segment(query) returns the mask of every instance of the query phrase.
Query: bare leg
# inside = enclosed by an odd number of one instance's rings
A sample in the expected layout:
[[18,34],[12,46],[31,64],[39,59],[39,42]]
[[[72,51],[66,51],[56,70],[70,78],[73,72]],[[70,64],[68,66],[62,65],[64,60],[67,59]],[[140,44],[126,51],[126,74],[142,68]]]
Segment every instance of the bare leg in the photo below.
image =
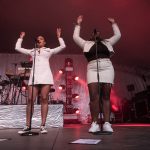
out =
[[104,119],[105,122],[109,122],[110,120],[110,112],[111,108],[110,105],[111,107],[110,102],[110,96],[112,84],[108,83],[101,83],[101,87],[102,99],[103,105]]
[[98,87],[98,83],[92,83],[88,84],[89,93],[90,97],[90,109],[92,120],[92,122],[98,122],[98,116],[100,111],[99,102],[99,96]]
[[42,85],[41,90],[41,115],[42,121],[41,126],[45,126],[47,116],[48,110],[48,96],[50,89],[50,85]]
[[32,86],[29,86],[28,89],[28,100],[26,110],[26,124],[29,128],[30,126],[30,117],[32,117],[31,114],[31,101],[32,103],[32,113],[33,115],[34,106],[34,102],[38,93],[38,87],[34,85],[33,88],[33,99],[32,96]]

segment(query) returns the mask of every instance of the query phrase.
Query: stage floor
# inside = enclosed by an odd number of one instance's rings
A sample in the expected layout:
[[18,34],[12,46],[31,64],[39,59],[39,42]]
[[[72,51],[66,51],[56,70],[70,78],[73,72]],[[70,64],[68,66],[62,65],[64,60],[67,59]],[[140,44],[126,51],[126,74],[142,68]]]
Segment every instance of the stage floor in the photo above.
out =
[[[150,148],[150,124],[113,124],[113,127],[115,132],[111,135],[96,135],[90,134],[87,132],[89,127],[89,125],[74,124],[68,124],[70,125],[66,125],[62,128],[48,128],[48,134],[42,135],[41,133],[37,136],[21,136],[17,134],[18,129],[0,129],[0,139],[9,139],[4,141],[0,141],[0,149],[3,150],[149,150]],[[102,141],[97,144],[98,145],[68,144],[71,142],[78,139],[99,139]],[[39,129],[33,129],[33,131],[39,131]]]

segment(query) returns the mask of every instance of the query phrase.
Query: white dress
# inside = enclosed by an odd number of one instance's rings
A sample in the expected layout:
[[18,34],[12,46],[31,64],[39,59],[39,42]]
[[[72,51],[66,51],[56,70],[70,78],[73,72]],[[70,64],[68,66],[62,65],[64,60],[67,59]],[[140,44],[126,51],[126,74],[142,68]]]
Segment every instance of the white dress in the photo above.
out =
[[[48,48],[44,47],[40,48],[40,53],[36,50],[39,50],[39,48],[37,49],[30,49],[30,50],[22,48],[21,46],[23,39],[19,38],[17,41],[15,49],[16,50],[27,55],[29,55],[33,58],[31,59],[34,60],[34,53],[36,54],[35,59],[35,66],[34,81],[34,85],[39,84],[48,84],[53,85],[54,83],[53,76],[51,71],[50,64],[49,60],[52,55],[57,53],[61,51],[66,47],[64,42],[62,38],[59,38],[59,40],[60,46],[53,49]],[[34,61],[32,67],[31,71],[28,85],[32,85],[33,71]]]
[[[114,69],[111,60],[108,58],[99,58],[98,61],[99,80],[102,83],[114,83]],[[80,31],[81,27],[78,25],[76,25],[74,31],[73,38],[75,42],[75,43],[83,49],[83,52],[89,52],[91,48],[95,43],[94,41],[87,41],[81,38],[80,35]],[[114,34],[111,38],[107,39],[105,39],[102,41],[101,41],[108,49],[111,56],[114,52],[113,48],[112,46],[120,39],[121,35],[120,31],[117,25],[118,24],[114,24],[116,23],[112,24],[112,29],[113,27]],[[97,61],[95,60],[91,60],[93,61],[88,62],[87,69],[87,82],[88,84],[96,82],[98,82],[97,71]]]

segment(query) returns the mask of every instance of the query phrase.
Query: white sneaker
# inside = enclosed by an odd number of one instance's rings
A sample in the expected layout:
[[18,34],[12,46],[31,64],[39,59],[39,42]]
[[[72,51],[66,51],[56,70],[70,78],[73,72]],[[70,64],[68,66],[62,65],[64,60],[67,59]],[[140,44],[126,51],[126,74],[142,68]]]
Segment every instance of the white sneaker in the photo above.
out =
[[32,130],[27,126],[22,129],[24,130],[18,131],[18,134],[22,134],[30,132]]
[[47,134],[48,132],[45,127],[46,126],[41,126],[40,129],[41,134]]
[[90,133],[92,133],[100,131],[100,128],[98,124],[96,123],[98,122],[92,122],[91,126],[89,130]]
[[109,122],[105,122],[103,125],[103,131],[112,132],[113,132],[113,130],[110,123]]

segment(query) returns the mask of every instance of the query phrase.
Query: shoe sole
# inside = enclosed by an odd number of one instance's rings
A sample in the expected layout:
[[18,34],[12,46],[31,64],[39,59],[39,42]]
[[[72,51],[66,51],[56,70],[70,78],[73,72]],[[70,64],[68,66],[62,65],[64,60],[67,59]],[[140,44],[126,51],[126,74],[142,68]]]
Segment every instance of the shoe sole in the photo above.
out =
[[28,131],[20,133],[18,131],[18,134],[22,134],[29,133],[31,131]]
[[44,132],[40,131],[41,134],[47,134],[49,132]]
[[114,131],[105,130],[103,129],[104,132],[109,132],[113,133]]
[[92,133],[100,132],[100,130],[98,130],[94,132],[90,131],[87,132]]

